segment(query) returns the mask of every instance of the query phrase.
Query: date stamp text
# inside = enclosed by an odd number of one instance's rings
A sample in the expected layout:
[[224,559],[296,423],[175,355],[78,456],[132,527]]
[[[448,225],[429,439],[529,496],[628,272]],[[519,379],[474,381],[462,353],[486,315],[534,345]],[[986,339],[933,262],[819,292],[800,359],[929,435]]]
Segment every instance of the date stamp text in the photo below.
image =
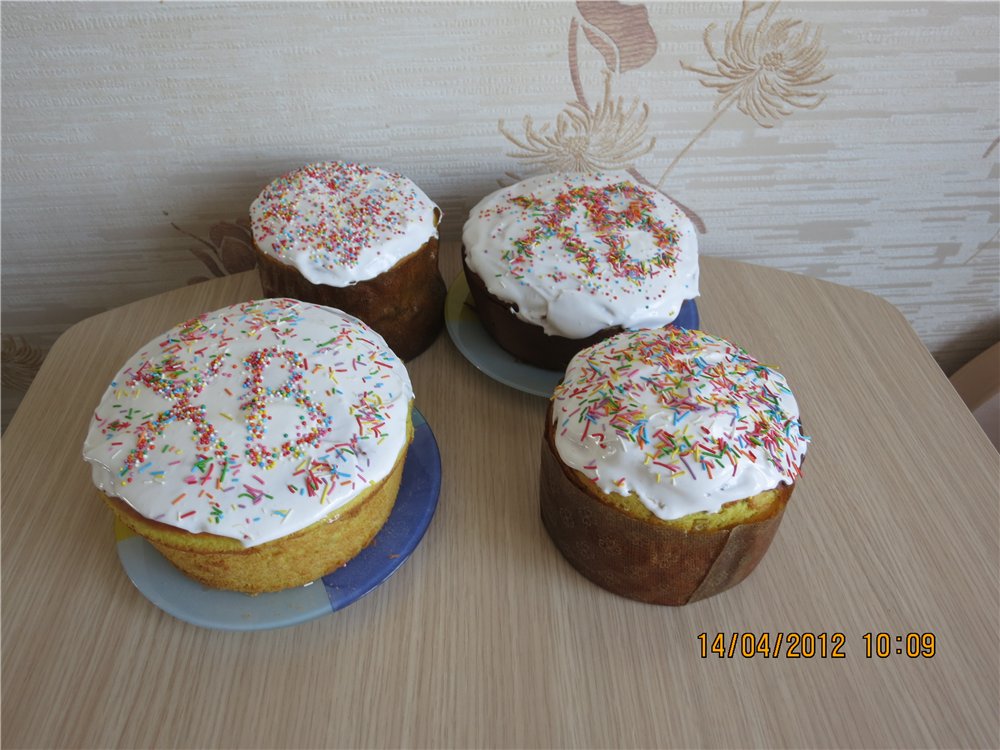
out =
[[[698,634],[699,652],[700,657],[736,658],[835,659],[846,658],[850,649],[846,635],[841,632],[779,632],[768,632],[756,633],[709,633],[705,632]],[[885,659],[894,656],[909,658],[932,658],[936,652],[936,638],[934,633],[916,633],[893,634],[885,632],[869,632],[862,635],[860,644],[865,658]]]

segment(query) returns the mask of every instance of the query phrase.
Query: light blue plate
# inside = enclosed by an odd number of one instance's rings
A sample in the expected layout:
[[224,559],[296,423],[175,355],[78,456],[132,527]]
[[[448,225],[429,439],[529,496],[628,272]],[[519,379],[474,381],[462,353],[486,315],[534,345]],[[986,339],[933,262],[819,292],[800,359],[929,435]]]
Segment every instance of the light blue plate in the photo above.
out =
[[[463,272],[455,279],[448,292],[445,308],[445,322],[449,334],[456,346],[466,359],[486,375],[506,385],[533,395],[549,398],[562,378],[563,372],[539,368],[520,361],[500,347],[482,325],[475,309],[466,277]],[[697,328],[700,322],[698,310],[694,300],[687,300],[682,304],[680,312],[673,325],[684,328]]]
[[236,631],[266,630],[299,624],[344,608],[371,591],[390,577],[414,551],[428,527],[436,509],[441,483],[440,454],[432,431],[420,412],[413,409],[414,438],[408,451],[399,493],[389,519],[368,547],[345,566],[318,580],[299,588],[254,596],[208,588],[182,574],[145,540],[116,523],[117,551],[125,572],[143,595],[159,608],[180,620],[206,628]]

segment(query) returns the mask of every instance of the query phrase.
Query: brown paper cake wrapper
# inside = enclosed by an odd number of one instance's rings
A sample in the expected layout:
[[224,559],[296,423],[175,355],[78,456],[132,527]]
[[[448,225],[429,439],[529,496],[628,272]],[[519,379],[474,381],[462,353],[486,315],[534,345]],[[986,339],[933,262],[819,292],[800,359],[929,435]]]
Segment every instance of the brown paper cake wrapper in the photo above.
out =
[[312,283],[297,270],[256,249],[260,279],[265,297],[287,297],[339,309],[362,320],[382,336],[395,354],[404,361],[413,359],[432,344],[443,327],[446,287],[438,267],[438,240],[435,236],[418,249],[378,276],[346,287],[338,287]]
[[542,453],[540,497],[542,521],[555,545],[572,566],[593,582],[618,595],[645,602],[664,605],[682,605],[712,596],[741,582],[752,572],[767,550],[778,528],[793,486],[780,484],[767,505],[754,512],[750,521],[725,528],[684,531],[664,521],[639,519],[603,499],[598,488],[559,460],[554,446],[550,412]]

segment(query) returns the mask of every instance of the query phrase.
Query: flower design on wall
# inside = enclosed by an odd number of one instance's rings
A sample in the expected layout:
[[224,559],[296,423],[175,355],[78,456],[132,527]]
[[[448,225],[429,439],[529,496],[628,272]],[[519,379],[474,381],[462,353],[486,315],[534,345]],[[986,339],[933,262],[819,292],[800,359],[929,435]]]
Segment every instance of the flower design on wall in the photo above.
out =
[[[657,49],[657,38],[649,22],[647,9],[642,5],[629,5],[611,0],[594,0],[587,2],[578,2],[577,7],[583,20],[582,28],[586,38],[603,57],[608,70],[621,73],[641,67],[653,58]],[[572,55],[575,59],[576,29],[571,26]]]
[[797,109],[816,109],[826,98],[814,88],[831,78],[832,74],[823,75],[826,50],[820,43],[820,29],[794,19],[772,20],[779,3],[772,3],[756,26],[748,27],[751,16],[764,7],[764,3],[750,4],[744,1],[739,19],[734,23],[726,24],[722,54],[718,54],[712,44],[712,34],[717,26],[711,24],[704,30],[703,41],[709,55],[716,64],[716,70],[707,70],[680,61],[682,69],[701,75],[700,83],[719,92],[714,106],[716,114],[675,158],[664,172],[658,184],[662,183],[679,160],[722,115],[735,104],[742,113],[750,117],[761,127],[770,128]]
[[[250,221],[247,217],[238,219],[233,222],[222,221],[210,227],[208,241],[182,229],[171,221],[171,225],[178,231],[198,241],[203,247],[189,248],[190,252],[204,264],[213,277],[218,277],[250,270],[257,267]],[[188,285],[208,280],[207,276],[189,278]]]
[[614,99],[611,92],[611,75],[608,71],[605,75],[604,99],[592,109],[577,101],[571,102],[557,117],[554,131],[550,133],[548,122],[536,131],[531,116],[524,117],[525,138],[519,139],[506,130],[501,119],[499,126],[501,133],[521,151],[507,154],[546,171],[580,171],[625,169],[631,167],[636,159],[650,152],[655,145],[655,138],[645,139],[649,106],[636,99],[626,108],[621,97]]
[[[507,154],[540,171],[607,169],[625,169],[645,185],[654,186],[635,166],[635,161],[653,151],[657,139],[646,136],[649,105],[637,98],[627,105],[612,93],[617,78],[648,63],[656,53],[657,40],[644,5],[607,0],[587,2],[579,0],[576,5],[580,18],[570,19],[567,59],[576,99],[558,114],[553,128],[547,123],[537,129],[530,115],[523,118],[524,137],[513,135],[500,119],[499,132],[520,150]],[[825,47],[821,44],[820,29],[797,19],[774,19],[779,3],[744,2],[738,20],[726,24],[722,49],[718,53],[711,39],[717,24],[709,24],[702,37],[707,51],[716,68],[712,70],[680,62],[682,69],[699,75],[701,84],[718,92],[712,117],[667,166],[654,188],[661,190],[669,174],[688,150],[734,105],[761,127],[770,128],[797,109],[815,109],[826,97],[815,88],[832,77],[824,72]],[[601,54],[605,65],[603,98],[591,108],[580,78],[577,46],[581,28],[585,39]],[[707,230],[697,213],[672,198],[703,234]]]
[[[645,137],[650,106],[636,98],[627,107],[622,97],[614,97],[612,91],[613,77],[647,64],[656,53],[657,39],[649,22],[647,9],[641,5],[628,5],[612,0],[577,2],[582,21],[572,17],[570,23],[568,49],[569,65],[576,98],[557,117],[554,132],[550,133],[548,122],[536,131],[531,116],[525,116],[523,122],[525,133],[523,139],[510,134],[500,119],[499,131],[521,151],[507,154],[543,171],[603,169],[631,169],[636,160],[653,150],[656,141]],[[605,64],[603,99],[593,107],[589,105],[580,79],[577,44],[581,27],[585,37],[602,56]]]
[[716,71],[706,70],[681,62],[681,68],[705,76],[700,82],[705,86],[716,89],[719,95],[714,108],[725,109],[735,103],[740,111],[753,119],[762,127],[769,128],[795,108],[815,109],[826,97],[812,89],[832,76],[822,75],[825,50],[820,43],[820,30],[809,26],[798,20],[772,21],[777,4],[771,4],[762,20],[754,28],[746,28],[751,15],[763,7],[763,2],[752,5],[744,4],[740,17],[736,23],[726,25],[724,50],[722,55],[715,53],[711,40],[714,24],[706,28],[703,38],[706,49],[716,65]]

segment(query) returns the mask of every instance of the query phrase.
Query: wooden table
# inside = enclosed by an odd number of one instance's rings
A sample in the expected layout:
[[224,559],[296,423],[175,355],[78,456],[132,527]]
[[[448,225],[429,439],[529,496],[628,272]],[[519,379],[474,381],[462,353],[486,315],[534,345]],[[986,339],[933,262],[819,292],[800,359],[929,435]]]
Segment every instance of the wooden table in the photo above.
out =
[[[788,375],[813,439],[804,473],[774,544],[756,572],[737,588],[685,608],[661,608],[618,598],[587,582],[559,556],[543,530],[538,514],[538,468],[545,401],[491,381],[462,357],[446,334],[410,366],[419,407],[434,430],[442,454],[443,487],[436,515],[420,547],[392,579],[345,610],[295,627],[248,634],[199,629],[162,613],[132,586],[117,560],[110,514],[96,496],[80,450],[95,404],[116,370],[142,343],[189,316],[260,295],[252,272],[205,283],[115,309],[75,325],[55,345],[4,437],[2,555],[2,742],[4,747],[353,747],[1000,746],[998,723],[998,569],[998,455],[903,317],[886,302],[859,291],[769,269],[705,257],[703,265],[702,327],[739,343]],[[769,656],[701,657],[701,634],[740,634],[843,633],[843,658]],[[933,633],[937,651],[932,658],[897,655],[867,658],[864,633]],[[459,272],[458,246],[445,245],[441,264],[449,280]]]

